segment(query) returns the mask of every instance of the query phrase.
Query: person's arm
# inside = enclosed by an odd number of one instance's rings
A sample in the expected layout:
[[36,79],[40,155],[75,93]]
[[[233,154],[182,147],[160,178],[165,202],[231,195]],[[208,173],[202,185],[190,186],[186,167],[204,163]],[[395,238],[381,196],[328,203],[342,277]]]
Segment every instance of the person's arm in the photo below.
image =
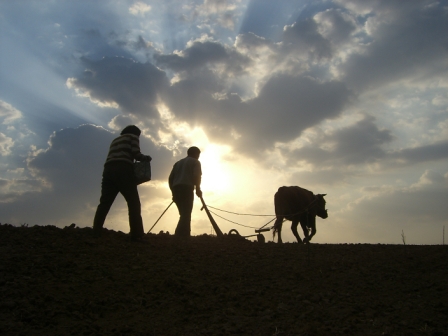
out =
[[131,149],[132,157],[137,161],[151,161],[152,159],[149,155],[145,155],[141,153],[139,143],[139,137],[135,136],[136,135],[131,135]]
[[196,194],[198,197],[202,197],[201,182],[201,177],[202,173],[200,160],[199,162],[198,160],[194,168],[194,182],[196,190]]

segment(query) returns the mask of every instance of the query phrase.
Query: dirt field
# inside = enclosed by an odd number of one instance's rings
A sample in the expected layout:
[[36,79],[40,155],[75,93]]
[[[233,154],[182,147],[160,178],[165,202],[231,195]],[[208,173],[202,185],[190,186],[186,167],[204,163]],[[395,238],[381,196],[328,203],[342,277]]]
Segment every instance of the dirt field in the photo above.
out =
[[448,335],[448,246],[370,245],[277,244],[251,242],[242,238],[198,236],[182,242],[166,234],[149,235],[146,243],[133,243],[125,233],[104,230],[102,238],[94,239],[90,228],[58,228],[50,226],[20,228],[0,224],[0,334],[9,335]]

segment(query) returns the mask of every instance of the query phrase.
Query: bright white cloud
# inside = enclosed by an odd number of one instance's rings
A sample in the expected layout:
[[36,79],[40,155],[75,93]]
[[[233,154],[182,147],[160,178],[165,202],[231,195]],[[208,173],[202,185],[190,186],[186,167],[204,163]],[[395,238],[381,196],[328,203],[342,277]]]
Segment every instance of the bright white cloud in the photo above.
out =
[[241,14],[237,12],[238,6],[241,2],[241,0],[232,1],[226,0],[204,0],[203,4],[197,6],[196,10],[199,15],[203,18],[205,24],[210,26],[214,22],[218,23],[222,27],[233,30],[235,27],[238,19]]
[[151,6],[143,2],[140,1],[135,3],[129,8],[129,12],[133,15],[143,15],[151,10]]
[[18,120],[18,119],[22,118],[22,113],[18,110],[9,104],[1,100],[0,101],[0,120],[4,125],[10,124],[14,121]]
[[2,133],[0,133],[0,155],[4,156],[10,154],[11,150],[11,148],[14,144],[13,140]]

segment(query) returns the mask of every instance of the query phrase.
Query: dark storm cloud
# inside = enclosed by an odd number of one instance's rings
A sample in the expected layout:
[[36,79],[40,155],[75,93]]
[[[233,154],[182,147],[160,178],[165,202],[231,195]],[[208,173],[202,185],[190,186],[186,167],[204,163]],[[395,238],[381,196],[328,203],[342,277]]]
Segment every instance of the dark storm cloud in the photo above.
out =
[[306,20],[297,22],[284,28],[283,37],[283,41],[288,45],[292,45],[296,49],[300,51],[302,49],[306,50],[310,55],[310,57],[317,57],[318,59],[325,58],[332,58],[331,43],[319,33],[317,23],[312,19],[306,19]]
[[87,125],[74,129],[67,129],[54,133],[49,140],[49,147],[29,159],[28,167],[36,180],[40,181],[41,187],[36,191],[29,191],[21,195],[19,199],[11,203],[0,203],[0,211],[6,220],[14,222],[37,224],[49,224],[59,218],[64,218],[68,221],[79,213],[85,211],[86,204],[92,202],[96,203],[99,196],[99,188],[102,168],[110,142],[113,138],[112,134],[99,127]]
[[344,158],[344,162],[348,164],[356,164],[374,161],[383,157],[385,152],[381,146],[390,143],[394,139],[390,130],[384,129],[379,129],[375,123],[375,117],[367,116],[352,127],[339,130],[332,136],[329,137],[328,141],[335,143],[334,153],[337,158]]
[[78,78],[70,79],[69,84],[84,93],[88,93],[91,99],[106,104],[118,104],[125,112],[150,118],[158,118],[158,114],[155,108],[158,94],[168,86],[168,80],[164,72],[160,70],[150,63],[141,63],[128,59],[116,57],[106,57],[98,61],[92,61],[84,58],[83,62],[86,68],[82,76]]
[[341,69],[346,75],[346,80],[350,87],[362,91],[368,88],[373,88],[399,80],[412,77],[421,78],[436,76],[446,76],[447,72],[446,65],[448,38],[448,12],[447,7],[440,3],[432,3],[421,1],[406,2],[404,7],[401,2],[368,2],[366,6],[379,7],[371,19],[371,36],[373,40],[366,48],[365,52],[351,55]]
[[[228,95],[220,99],[215,99],[195,82],[183,81],[176,83],[173,87],[168,101],[171,108],[179,119],[195,123],[201,123],[209,137],[224,143],[236,145],[239,150],[252,155],[258,155],[266,149],[272,147],[275,142],[286,142],[294,139],[300,135],[303,130],[315,125],[328,118],[336,118],[350,100],[351,94],[341,82],[320,82],[308,77],[296,77],[285,75],[278,75],[271,78],[261,90],[258,96],[248,101],[242,101],[238,95]],[[234,140],[230,135],[234,131],[241,136]]]
[[321,29],[323,29],[327,39],[331,44],[336,45],[346,42],[350,39],[350,35],[355,32],[357,27],[355,20],[346,13],[338,9],[330,9],[317,14],[315,18],[321,26]]
[[[448,158],[448,141],[442,141],[427,145],[404,149],[391,152],[386,150],[384,146],[392,143],[395,139],[390,130],[384,129],[379,129],[375,122],[375,118],[367,115],[364,119],[351,126],[337,130],[334,134],[322,135],[311,144],[291,152],[284,150],[284,155],[290,158],[289,163],[293,164],[298,161],[304,161],[315,166],[318,170],[335,169],[339,170],[350,165],[357,165],[373,163],[381,163],[384,168],[402,166],[411,166],[419,163],[440,161]],[[346,171],[346,175],[354,172]]]
[[398,151],[391,153],[390,158],[391,158],[400,164],[415,164],[417,163],[444,160],[448,158],[448,141],[442,141],[423,146],[412,148],[408,148]]
[[48,181],[56,188],[66,188],[70,189],[75,185],[85,184],[90,186],[97,178],[91,171],[101,171],[101,167],[104,163],[107,153],[103,150],[107,148],[114,136],[102,128],[91,125],[85,125],[75,129],[66,129],[53,133],[49,141],[49,147],[31,159],[28,166],[35,174]]
[[[114,137],[116,137],[121,130],[116,135],[109,132],[100,127],[89,125],[84,125],[74,129],[65,129],[54,133],[50,139],[48,149],[39,153],[36,157],[30,160],[29,167],[37,175],[47,180],[56,188],[65,188],[70,189],[76,185],[86,184],[91,185],[98,181],[98,173],[101,174],[102,168],[106,158],[110,143]],[[172,156],[170,152],[163,148],[157,147],[149,140],[141,136],[140,139],[142,153],[151,155],[154,159],[154,162],[158,161],[165,160],[165,166],[169,166],[168,160]],[[153,179],[157,179],[166,177],[161,172],[156,170]]]
[[194,71],[198,68],[213,64],[223,64],[226,66],[225,73],[227,76],[229,72],[241,75],[246,65],[250,63],[249,58],[240,54],[234,50],[227,47],[220,43],[214,42],[203,42],[197,41],[181,52],[181,55],[176,54],[164,55],[162,54],[153,56],[160,67],[167,67],[175,71]]
[[258,97],[248,102],[249,114],[245,121],[245,128],[239,132],[251,134],[255,141],[261,145],[267,147],[277,142],[287,142],[299,136],[303,130],[315,125],[326,119],[336,118],[350,100],[350,93],[343,83],[335,81],[321,82],[309,77],[295,77],[287,75],[279,75],[271,78],[261,90]]
[[[212,96],[215,92],[219,92],[223,88],[210,72],[206,71],[196,74],[187,79],[175,83],[170,89],[168,94],[164,98],[171,110],[179,120],[186,121],[193,125],[205,125],[210,124],[215,117],[219,117],[223,111],[217,109],[219,104]],[[225,114],[220,116],[225,118]]]
[[321,169],[332,167],[338,167],[375,162],[386,156],[387,152],[383,149],[383,145],[390,143],[394,139],[390,131],[385,129],[379,129],[375,123],[375,118],[371,116],[367,116],[355,124],[345,128],[340,129],[329,135],[324,135],[312,144],[293,151],[293,157],[297,160],[303,160]]

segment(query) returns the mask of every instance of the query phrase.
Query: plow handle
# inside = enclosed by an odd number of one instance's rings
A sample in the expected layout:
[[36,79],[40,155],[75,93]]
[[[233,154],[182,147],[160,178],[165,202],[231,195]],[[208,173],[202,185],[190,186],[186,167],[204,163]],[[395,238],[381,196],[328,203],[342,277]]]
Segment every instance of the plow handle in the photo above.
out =
[[209,211],[202,197],[200,197],[203,206],[204,207],[200,210],[205,209],[207,215],[218,237],[222,237],[223,235],[222,231],[220,229]]

